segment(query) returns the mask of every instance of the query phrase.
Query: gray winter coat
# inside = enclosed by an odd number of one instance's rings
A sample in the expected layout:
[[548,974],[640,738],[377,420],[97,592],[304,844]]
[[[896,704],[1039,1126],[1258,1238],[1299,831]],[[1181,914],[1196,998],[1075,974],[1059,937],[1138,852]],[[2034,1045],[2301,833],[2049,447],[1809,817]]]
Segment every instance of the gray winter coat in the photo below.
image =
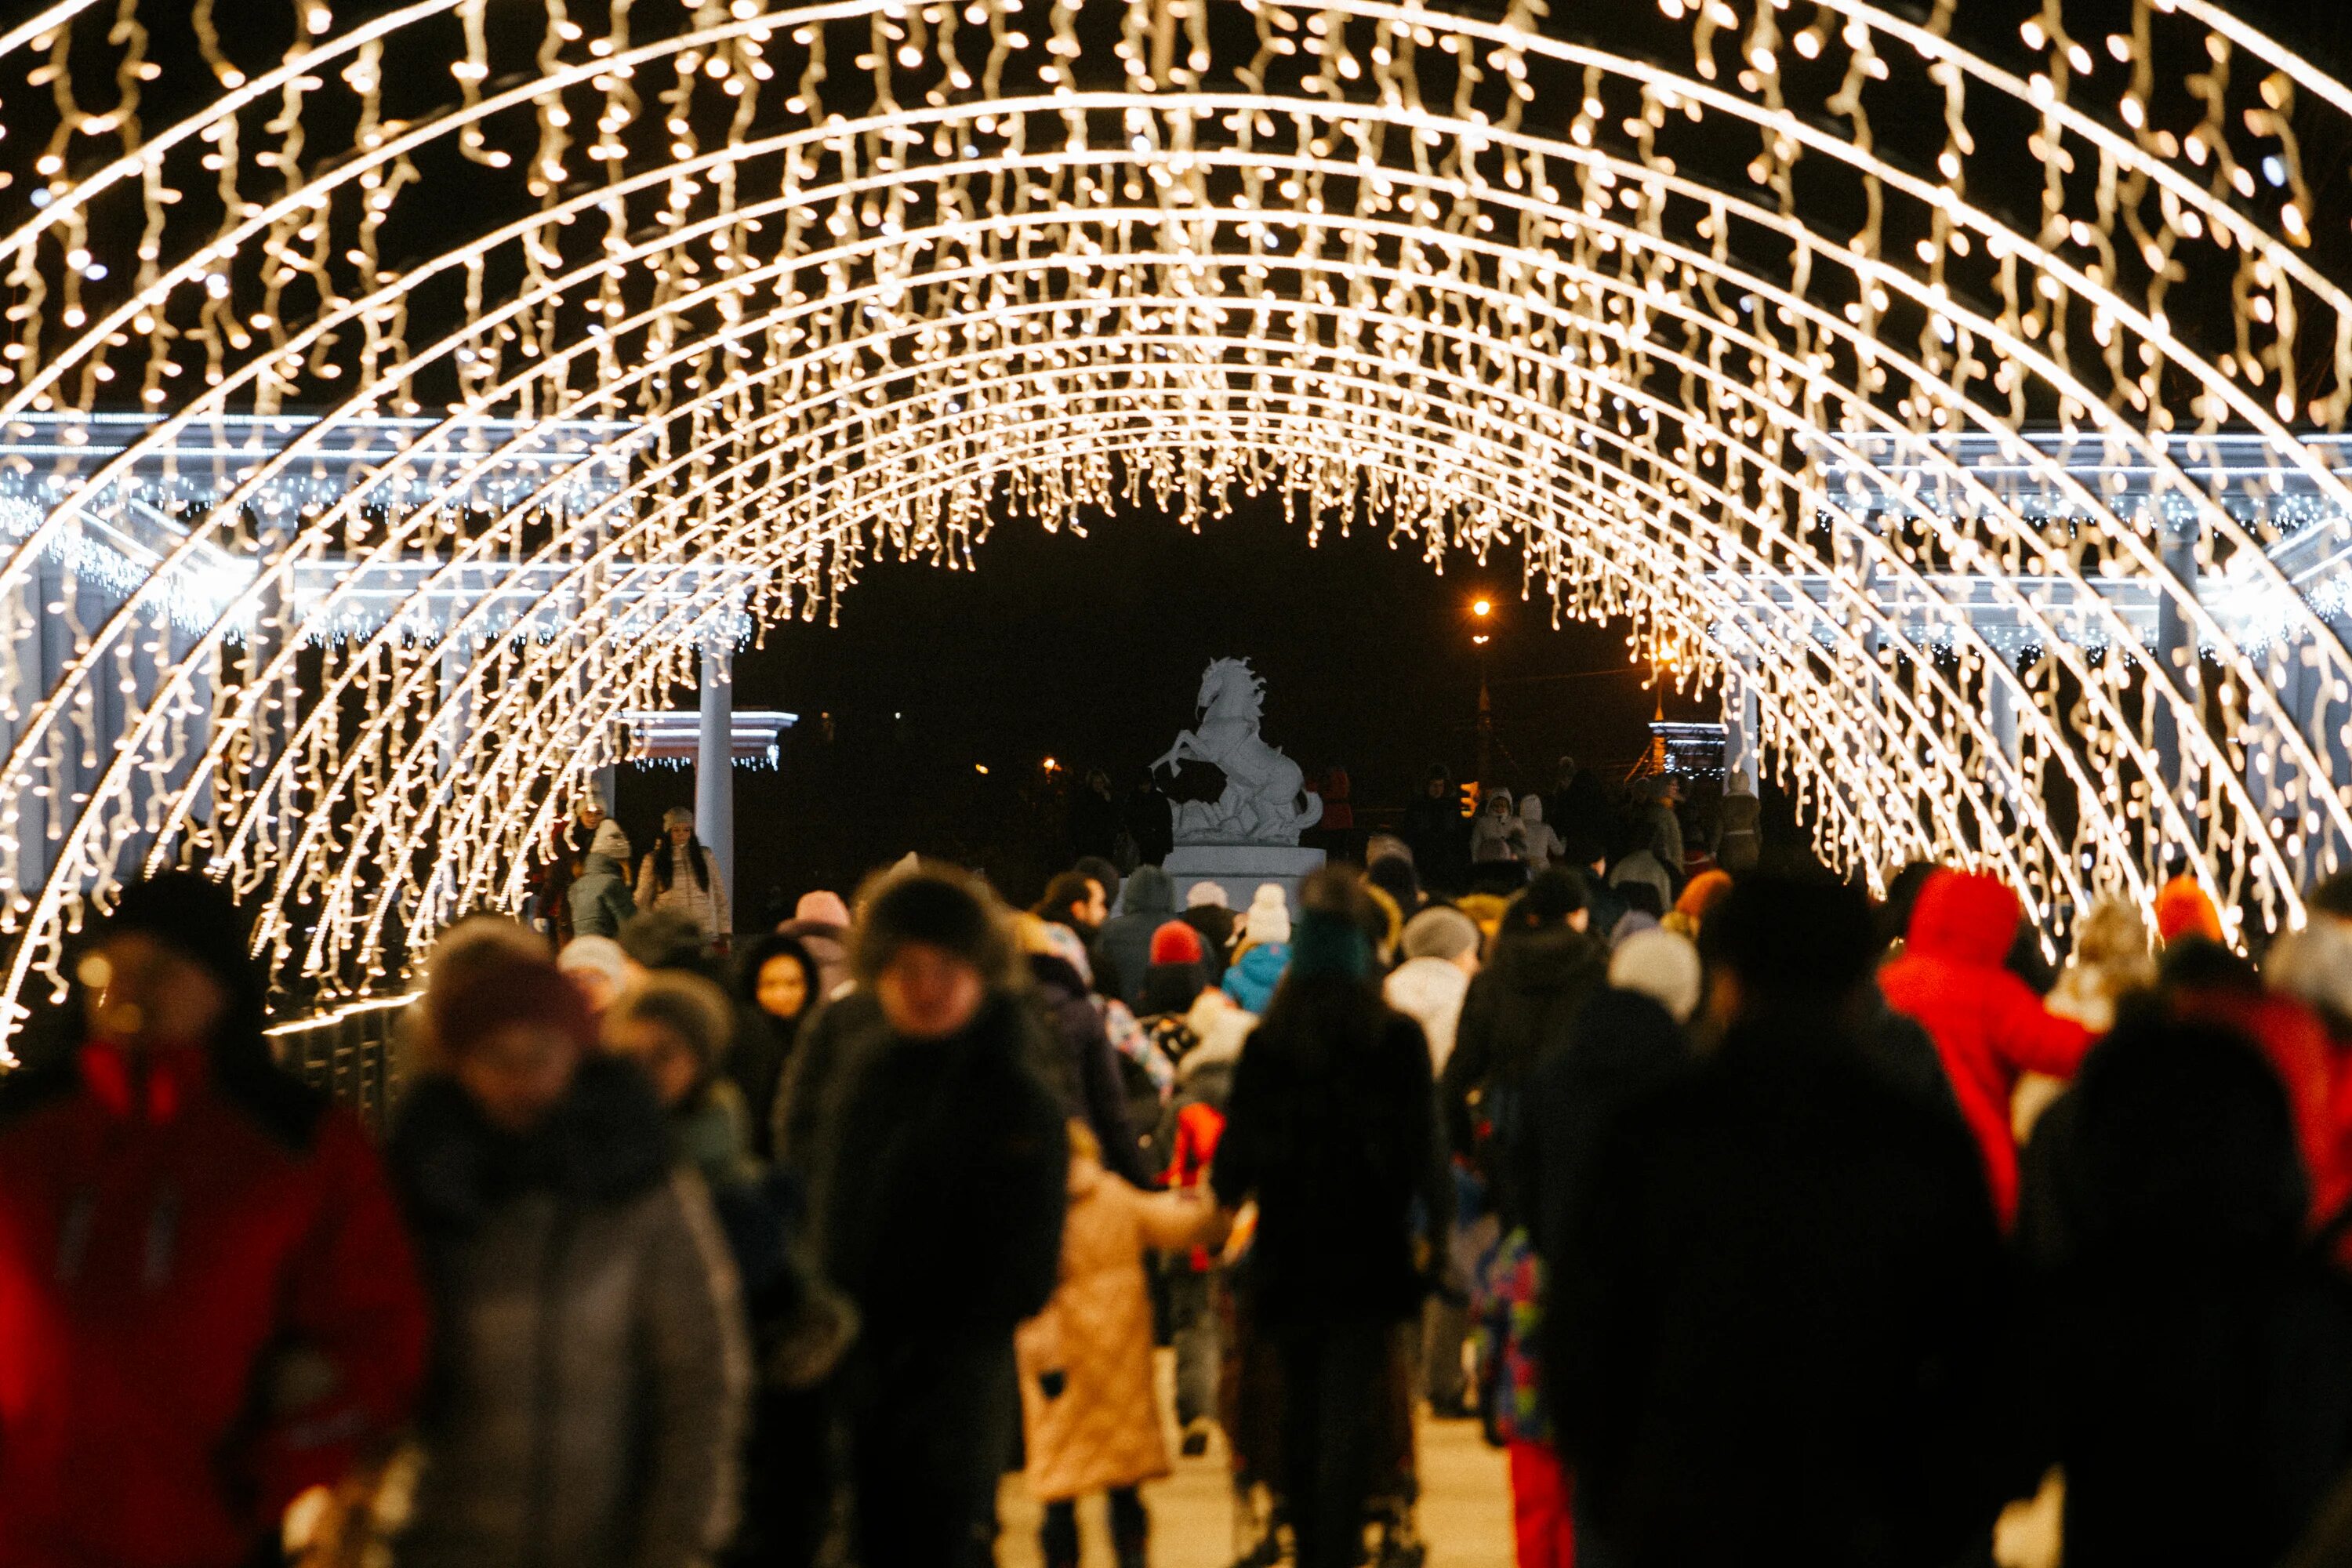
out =
[[[619,1064],[590,1063],[556,1131],[527,1153],[482,1124],[453,1084],[428,1079],[404,1109],[393,1155],[435,1287],[437,1336],[425,1432],[425,1463],[397,1560],[405,1568],[688,1568],[712,1559],[733,1528],[736,1457],[750,1381],[749,1356],[732,1265],[700,1179],[669,1162],[657,1107]],[[537,1179],[500,1179],[499,1172],[525,1169]]]
[[622,875],[622,868],[610,856],[593,852],[584,858],[582,873],[573,880],[568,893],[574,934],[616,937],[621,925],[636,913],[634,898]]

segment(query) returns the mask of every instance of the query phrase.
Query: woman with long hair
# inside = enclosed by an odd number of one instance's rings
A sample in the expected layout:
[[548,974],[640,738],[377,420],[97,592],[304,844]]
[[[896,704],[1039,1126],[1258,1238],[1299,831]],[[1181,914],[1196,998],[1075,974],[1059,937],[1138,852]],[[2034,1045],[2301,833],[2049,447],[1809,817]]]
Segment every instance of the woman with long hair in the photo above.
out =
[[675,806],[664,814],[662,837],[644,858],[635,892],[639,910],[669,910],[688,917],[702,932],[707,947],[721,942],[732,928],[727,891],[709,850],[696,836],[693,812]]

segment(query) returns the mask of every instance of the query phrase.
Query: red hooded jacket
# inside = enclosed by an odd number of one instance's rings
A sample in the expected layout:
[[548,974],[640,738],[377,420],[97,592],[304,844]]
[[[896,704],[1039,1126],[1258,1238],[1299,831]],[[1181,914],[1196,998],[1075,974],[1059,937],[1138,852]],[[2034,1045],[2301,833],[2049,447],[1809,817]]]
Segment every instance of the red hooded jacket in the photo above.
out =
[[2050,1013],[2031,988],[2002,966],[2022,913],[2013,890],[1992,875],[1945,869],[1927,879],[1914,908],[1904,953],[1879,972],[1880,987],[1890,1007],[1918,1021],[1933,1038],[1963,1118],[1979,1145],[1995,1208],[2005,1226],[2014,1220],[2019,1187],[2018,1157],[2011,1123],[2011,1100],[2019,1076],[2029,1070],[2070,1079],[2097,1037],[2079,1024]]
[[359,1449],[404,1421],[424,1370],[427,1310],[398,1215],[375,1153],[357,1122],[290,1080],[231,1094],[197,1050],[158,1052],[142,1075],[115,1048],[94,1045],[42,1085],[13,1083],[0,1130],[0,1568],[228,1568],[247,1561],[295,1494],[344,1475]]

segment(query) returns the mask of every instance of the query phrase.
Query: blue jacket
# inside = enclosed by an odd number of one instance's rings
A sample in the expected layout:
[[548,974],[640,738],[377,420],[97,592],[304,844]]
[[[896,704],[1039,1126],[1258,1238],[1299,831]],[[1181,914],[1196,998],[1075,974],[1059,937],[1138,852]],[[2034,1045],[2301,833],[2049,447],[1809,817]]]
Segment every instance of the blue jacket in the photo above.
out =
[[1287,967],[1291,951],[1289,943],[1265,943],[1246,949],[1226,971],[1222,984],[1223,991],[1245,1010],[1261,1015],[1265,1011],[1276,985]]

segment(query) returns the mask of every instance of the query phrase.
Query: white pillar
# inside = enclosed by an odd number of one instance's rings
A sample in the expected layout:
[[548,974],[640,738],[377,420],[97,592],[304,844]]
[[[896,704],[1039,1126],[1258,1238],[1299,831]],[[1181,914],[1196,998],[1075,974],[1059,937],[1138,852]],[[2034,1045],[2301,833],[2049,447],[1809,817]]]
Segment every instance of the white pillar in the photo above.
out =
[[[2180,694],[2193,714],[2197,708],[2201,682],[2198,648],[2178,598],[2165,592],[2158,598],[2154,658],[2162,678]],[[2178,800],[2182,784],[2185,746],[2179,722],[2168,704],[2159,707],[2155,716],[2154,741],[2162,787]],[[2197,530],[2194,525],[2164,529],[2161,563],[2186,598],[2194,599],[2198,595]]]
[[702,651],[698,737],[696,784],[696,829],[716,864],[717,873],[732,906],[735,894],[731,676],[730,649],[714,642]]

